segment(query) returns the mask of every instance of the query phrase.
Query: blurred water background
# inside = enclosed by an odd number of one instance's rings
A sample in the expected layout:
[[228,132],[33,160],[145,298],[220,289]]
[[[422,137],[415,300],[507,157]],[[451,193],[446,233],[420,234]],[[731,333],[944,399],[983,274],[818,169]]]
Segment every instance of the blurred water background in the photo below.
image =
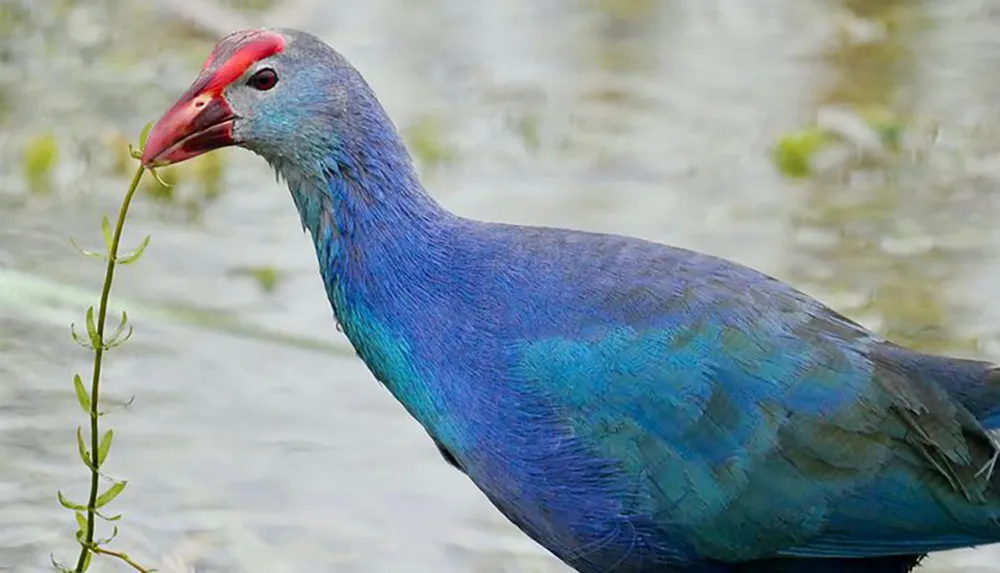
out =
[[[132,167],[124,146],[184,90],[219,35],[247,25],[289,25],[320,34],[360,67],[407,138],[426,184],[445,205],[466,216],[625,233],[703,250],[754,266],[793,283],[901,343],[958,355],[1000,358],[1000,3],[973,0],[246,0],[0,0],[0,571],[49,572],[49,555],[74,556],[72,516],[55,502],[57,488],[80,498],[87,480],[72,437],[80,417],[69,375],[87,369],[89,355],[70,340],[67,328],[95,298],[104,272],[98,262],[78,256],[66,239],[100,245],[99,216],[116,210]],[[121,272],[114,294],[138,328],[132,342],[110,357],[105,395],[112,404],[137,396],[130,410],[106,419],[118,432],[108,470],[131,484],[115,505],[126,514],[119,545],[167,572],[565,572],[564,568],[504,521],[466,479],[443,463],[425,435],[372,379],[335,329],[312,254],[288,195],[258,158],[230,149],[164,173],[176,186],[145,185],[130,221],[129,243],[150,232],[154,240],[140,263]],[[1000,550],[980,549],[932,558],[927,571],[1000,571]],[[126,570],[102,560],[91,571]]]

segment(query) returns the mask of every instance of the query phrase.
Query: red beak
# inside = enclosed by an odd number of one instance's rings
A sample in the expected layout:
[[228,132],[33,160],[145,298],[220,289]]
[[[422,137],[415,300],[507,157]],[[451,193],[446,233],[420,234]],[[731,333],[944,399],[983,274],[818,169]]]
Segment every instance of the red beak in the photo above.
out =
[[151,168],[177,163],[219,148],[230,146],[236,143],[233,136],[233,123],[236,117],[220,90],[207,89],[210,78],[203,76],[158,120],[148,136],[141,160],[143,165]]

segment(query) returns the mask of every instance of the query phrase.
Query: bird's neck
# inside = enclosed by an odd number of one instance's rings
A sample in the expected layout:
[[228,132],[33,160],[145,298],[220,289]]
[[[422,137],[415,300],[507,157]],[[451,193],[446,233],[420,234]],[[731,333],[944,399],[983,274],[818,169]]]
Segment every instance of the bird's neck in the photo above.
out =
[[372,325],[367,324],[379,318],[390,319],[402,309],[390,308],[409,292],[425,287],[426,275],[443,262],[451,239],[448,233],[457,218],[437,203],[421,186],[410,156],[395,129],[381,110],[369,118],[367,128],[339,141],[324,155],[296,165],[277,165],[279,172],[286,178],[303,223],[313,239],[322,276],[337,318],[353,341]]
[[421,186],[409,156],[394,129],[384,128],[369,134],[363,143],[356,141],[321,160],[322,169],[278,168],[288,182],[304,226],[313,238],[320,269],[330,303],[345,335],[372,372],[426,429],[439,433],[445,413],[436,406],[435,392],[424,377],[417,373],[417,361],[413,356],[414,335],[431,302],[443,295],[433,285],[446,270],[460,219],[436,203]]

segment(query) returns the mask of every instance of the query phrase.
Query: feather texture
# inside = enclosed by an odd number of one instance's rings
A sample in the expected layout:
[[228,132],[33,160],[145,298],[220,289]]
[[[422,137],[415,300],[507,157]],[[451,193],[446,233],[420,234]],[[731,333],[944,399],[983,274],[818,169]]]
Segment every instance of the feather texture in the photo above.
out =
[[583,573],[762,573],[906,572],[927,552],[1000,541],[1000,484],[993,470],[998,450],[988,430],[1000,426],[1000,374],[988,363],[920,354],[892,344],[780,281],[723,259],[627,237],[473,221],[448,213],[425,193],[392,123],[360,75],[343,58],[313,36],[284,29],[289,47],[273,60],[283,73],[284,92],[241,109],[239,93],[229,95],[235,109],[254,120],[238,128],[241,144],[265,157],[284,177],[313,241],[329,299],[345,333],[375,376],[428,432],[448,461],[467,475],[505,516],[560,558]]

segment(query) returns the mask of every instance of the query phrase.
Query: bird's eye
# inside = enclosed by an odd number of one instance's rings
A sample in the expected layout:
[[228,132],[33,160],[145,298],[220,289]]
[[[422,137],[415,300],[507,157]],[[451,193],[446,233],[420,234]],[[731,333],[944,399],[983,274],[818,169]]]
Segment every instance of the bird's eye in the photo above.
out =
[[265,68],[260,70],[248,79],[247,84],[251,87],[260,91],[264,91],[272,89],[278,82],[278,77],[275,71],[269,68]]

